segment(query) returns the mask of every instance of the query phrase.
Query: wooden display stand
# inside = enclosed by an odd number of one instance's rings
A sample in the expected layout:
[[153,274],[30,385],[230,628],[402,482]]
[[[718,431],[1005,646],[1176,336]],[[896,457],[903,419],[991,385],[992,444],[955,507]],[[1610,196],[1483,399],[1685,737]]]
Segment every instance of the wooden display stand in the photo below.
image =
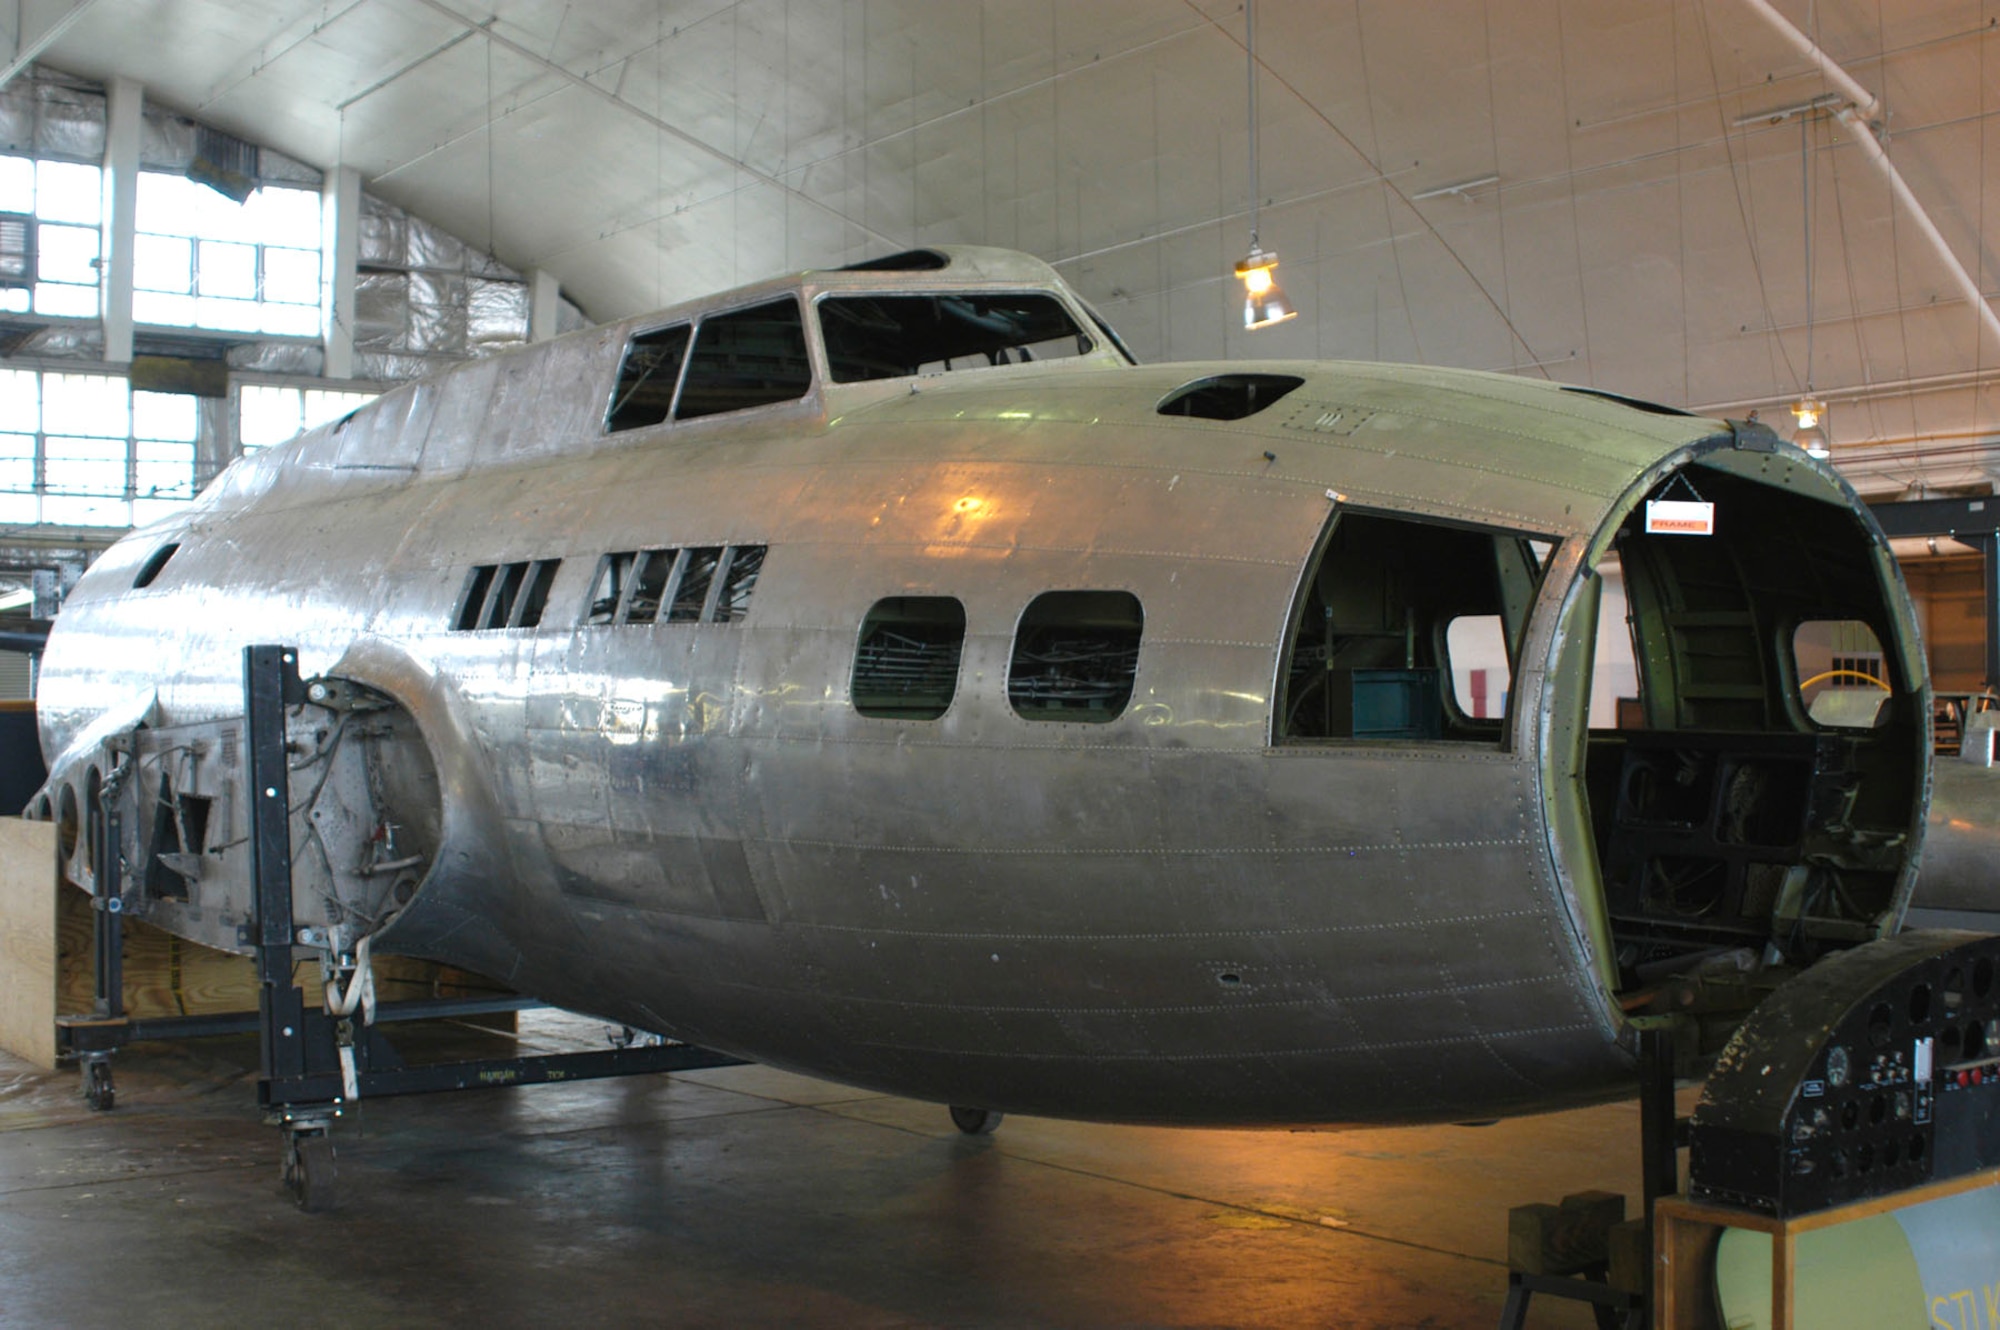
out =
[[1772,1238],[1771,1330],[1794,1330],[1794,1287],[1797,1239],[1803,1234],[2000,1184],[2000,1166],[1886,1196],[1871,1198],[1787,1219],[1676,1196],[1659,1199],[1654,1210],[1655,1269],[1654,1276],[1654,1330],[1693,1330],[1700,1325],[1713,1265],[1707,1258],[1722,1228],[1732,1228],[1764,1233]]

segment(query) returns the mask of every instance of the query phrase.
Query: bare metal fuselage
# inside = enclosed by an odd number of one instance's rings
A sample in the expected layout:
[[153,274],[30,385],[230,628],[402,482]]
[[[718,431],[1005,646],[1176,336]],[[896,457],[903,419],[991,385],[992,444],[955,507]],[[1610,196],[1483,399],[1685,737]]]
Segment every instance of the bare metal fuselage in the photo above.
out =
[[[1619,992],[1634,987],[1602,879],[1607,832],[1585,789],[1594,566],[1668,477],[1683,471],[1848,512],[1853,499],[1820,464],[1703,421],[1496,377],[1359,365],[1285,364],[1304,383],[1272,408],[1233,420],[1161,416],[1154,404],[1188,380],[1244,366],[1013,366],[913,381],[816,386],[799,402],[607,436],[602,412],[633,324],[592,331],[394,391],[347,422],[238,464],[184,515],[130,537],[98,563],[67,603],[43,664],[40,701],[54,792],[79,781],[112,714],[171,728],[241,715],[241,647],[295,643],[304,673],[359,681],[407,711],[435,773],[438,807],[422,883],[381,934],[380,944],[481,970],[538,997],[760,1060],[931,1100],[1079,1117],[1200,1123],[1350,1122],[1495,1116],[1616,1093],[1631,1072]],[[1393,512],[1524,533],[1554,548],[1525,616],[1506,717],[1489,741],[1273,740],[1302,587],[1339,511]],[[1128,591],[1145,609],[1131,704],[1110,723],[1026,719],[1008,703],[1010,651],[1024,609],[1044,591]],[[769,549],[741,621],[598,626],[580,622],[600,555],[660,545]],[[957,597],[966,617],[956,695],[936,720],[864,716],[850,702],[858,631],[872,604],[891,596]],[[539,626],[466,632],[451,626],[468,567],[562,559]],[[1853,519],[1852,554],[1881,586],[1874,612],[1919,716],[1923,681],[1907,607],[1864,519]],[[227,944],[245,903],[198,887],[182,897],[133,904],[169,927]],[[1921,723],[1880,737],[1916,775],[1882,819],[1915,843],[1922,807]],[[1910,884],[1893,861],[1855,935],[1892,928]],[[131,586],[142,562],[169,541],[180,547],[151,586]]]
[[1908,926],[1965,928],[1986,932],[2000,931],[2000,879],[1996,879],[1996,865],[2000,865],[2000,772],[1949,756],[1938,760],[1922,870],[1910,905]]

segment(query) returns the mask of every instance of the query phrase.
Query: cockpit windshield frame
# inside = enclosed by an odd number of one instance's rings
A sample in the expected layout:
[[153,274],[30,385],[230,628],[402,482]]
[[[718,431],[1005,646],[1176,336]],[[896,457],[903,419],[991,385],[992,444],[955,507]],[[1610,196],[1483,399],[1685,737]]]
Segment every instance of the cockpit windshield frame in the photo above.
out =
[[1056,292],[1044,290],[942,288],[930,291],[841,289],[822,292],[814,301],[829,382],[842,385],[971,369],[1088,357],[1100,345],[1101,329],[1096,319],[1079,319],[1077,311]]

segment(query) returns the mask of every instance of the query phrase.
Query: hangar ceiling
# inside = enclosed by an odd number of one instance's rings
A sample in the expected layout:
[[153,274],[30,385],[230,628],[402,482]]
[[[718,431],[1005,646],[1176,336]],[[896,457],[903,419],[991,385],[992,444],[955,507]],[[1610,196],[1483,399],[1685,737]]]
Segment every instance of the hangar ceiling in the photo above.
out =
[[[610,319],[763,276],[939,241],[1011,245],[1054,262],[1148,359],[1309,357],[1407,360],[1538,375],[1739,417],[1755,408],[1789,434],[1787,403],[1810,384],[1829,400],[1836,460],[1867,491],[1981,486],[2000,474],[1994,379],[2000,350],[1914,218],[1826,105],[1774,122],[1764,114],[1838,92],[1747,0],[1272,0],[1259,5],[1262,237],[1304,317],[1246,335],[1230,266],[1248,247],[1244,19],[1241,0],[156,0],[24,0],[0,21],[15,54],[91,79],[136,78],[155,102],[322,167],[354,166],[370,191],[440,223],[516,267],[549,270],[594,319]],[[2000,239],[2000,137],[1987,133],[2000,88],[2000,0],[1774,0],[1880,103],[1889,156],[1963,268],[1990,291]]]

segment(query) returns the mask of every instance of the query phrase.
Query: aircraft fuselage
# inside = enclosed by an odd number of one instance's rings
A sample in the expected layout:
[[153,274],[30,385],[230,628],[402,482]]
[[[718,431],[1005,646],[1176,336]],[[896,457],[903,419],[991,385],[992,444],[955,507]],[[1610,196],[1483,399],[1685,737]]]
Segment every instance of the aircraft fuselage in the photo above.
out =
[[[1110,1120],[1243,1124],[1452,1119],[1548,1109],[1626,1087],[1632,995],[1739,949],[1780,967],[1895,926],[1923,813],[1924,682],[1908,609],[1873,529],[1829,470],[1761,433],[1498,376],[1354,364],[1129,366],[1104,353],[1046,362],[839,382],[814,339],[812,384],[796,399],[606,430],[632,372],[628,342],[671,317],[592,330],[393,391],[349,419],[237,464],[186,512],[122,541],[67,602],[42,667],[41,704],[54,793],[81,782],[113,713],[165,730],[240,716],[243,645],[296,644],[303,673],[353,681],[394,701],[412,727],[370,742],[421,746],[433,778],[373,796],[379,824],[410,838],[421,879],[377,915],[333,909],[352,935],[485,972],[539,998],[759,1060],[940,1102]],[[1667,849],[1618,884],[1621,837],[1680,822],[1633,794],[1639,740],[1589,731],[1596,567],[1616,549],[1657,619],[1641,652],[1652,725],[1719,759],[1707,810],[1686,816],[1693,888]],[[1781,650],[1794,621],[1835,616],[1871,623],[1896,663],[1898,692],[1873,730],[1822,732],[1803,714]],[[1064,290],[991,259],[954,274],[818,274],[708,302],[685,316],[862,288]],[[1638,532],[1642,504],[1680,476],[1717,500],[1716,562],[1736,588],[1705,603],[1690,539]],[[175,929],[227,945],[245,905],[221,879],[133,905]],[[1188,384],[1253,376],[1279,398],[1183,416],[1158,409]],[[1494,621],[1490,704],[1447,659],[1472,619]],[[1731,802],[1762,798],[1741,771],[1795,787],[1764,824],[1731,819]],[[1799,567],[1737,538],[1772,512]],[[136,575],[166,545],[178,546],[142,588]],[[352,854],[323,837],[331,874]]]

